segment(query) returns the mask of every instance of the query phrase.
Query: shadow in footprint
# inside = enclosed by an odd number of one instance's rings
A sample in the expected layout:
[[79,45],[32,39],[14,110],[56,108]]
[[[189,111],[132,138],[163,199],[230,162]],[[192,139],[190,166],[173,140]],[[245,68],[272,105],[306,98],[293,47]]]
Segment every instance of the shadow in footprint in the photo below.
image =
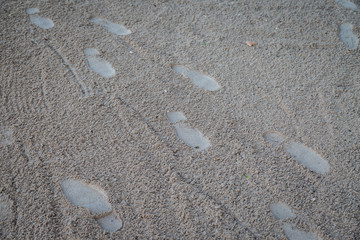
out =
[[108,199],[106,193],[101,189],[95,186],[85,184],[76,180],[70,179],[64,181],[60,184],[65,195],[72,204],[83,207],[89,210],[94,216],[100,226],[105,230],[109,232],[114,232],[118,230],[122,227],[122,222],[116,215],[107,199]]
[[99,57],[96,55],[100,55],[100,54],[97,49],[93,48],[88,48],[84,50],[84,54],[87,56],[88,64],[89,69],[95,72],[105,78],[109,78],[115,75],[115,70],[110,63],[104,60],[103,60]]
[[179,121],[187,120],[186,119],[186,117],[180,112],[171,112],[167,114],[167,116],[170,122],[175,123],[174,125],[176,136],[181,140],[187,145],[193,148],[198,151],[202,151],[206,149],[210,146],[210,141],[198,130],[189,126],[188,124],[184,123],[179,123]]
[[100,25],[106,29],[110,32],[117,35],[128,35],[132,32],[123,26],[119,24],[114,23],[108,20],[100,18],[92,18],[90,21],[99,25]]
[[192,70],[184,66],[180,65],[173,65],[172,68],[174,71],[187,77],[188,77],[193,84],[205,90],[214,91],[218,90],[220,89],[220,85],[212,78],[205,75],[201,74],[194,70]]
[[45,29],[49,29],[55,26],[52,20],[48,18],[44,17],[41,16],[36,13],[38,13],[40,12],[39,9],[35,8],[30,8],[26,10],[27,14],[29,14],[30,20],[33,24],[41,28]]
[[323,159],[320,155],[310,148],[301,144],[295,143],[297,142],[289,141],[285,142],[285,136],[279,133],[275,132],[267,132],[263,134],[265,142],[272,144],[274,146],[278,146],[283,143],[283,147],[286,152],[299,163],[304,165],[311,170],[321,174],[324,174],[330,170],[330,167],[327,161]]

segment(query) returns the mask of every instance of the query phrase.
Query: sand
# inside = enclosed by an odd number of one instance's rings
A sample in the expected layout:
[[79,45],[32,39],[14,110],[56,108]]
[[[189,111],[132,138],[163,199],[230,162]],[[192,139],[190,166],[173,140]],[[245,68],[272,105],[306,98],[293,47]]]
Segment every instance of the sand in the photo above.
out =
[[114,0],[16,1],[0,1],[1,100],[0,131],[0,239],[359,239],[360,145],[360,57],[358,44],[360,36],[360,1],[311,0],[227,1],[218,0],[176,1],[118,1]]

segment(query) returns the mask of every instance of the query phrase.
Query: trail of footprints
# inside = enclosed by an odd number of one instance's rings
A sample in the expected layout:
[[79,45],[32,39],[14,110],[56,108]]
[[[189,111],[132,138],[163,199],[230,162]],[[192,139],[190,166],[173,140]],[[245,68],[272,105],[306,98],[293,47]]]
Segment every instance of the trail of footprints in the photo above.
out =
[[[68,179],[61,182],[61,187],[67,199],[74,205],[88,209],[101,227],[108,232],[114,232],[122,228],[122,221],[117,215],[108,201],[106,193],[101,188],[72,179]],[[269,143],[275,147],[282,147],[284,151],[297,161],[311,170],[321,174],[327,173],[330,169],[329,163],[313,150],[304,145],[289,140],[281,134],[276,132],[267,132],[263,134],[265,142]],[[170,112],[166,114],[169,122],[172,123],[177,137],[188,146],[197,151],[203,151],[207,149],[211,146],[209,139],[202,134],[198,129],[192,127],[184,121],[187,120],[183,113],[179,112]],[[220,84],[213,78],[198,72],[182,65],[172,65],[172,69],[190,80],[192,84],[206,91],[216,91],[221,88]],[[88,68],[106,79],[115,76],[115,70],[110,63],[99,57],[100,53],[96,48],[88,48],[83,51],[88,63]],[[89,21],[104,28],[109,32],[119,36],[131,34],[131,31],[124,26],[110,21],[106,19],[95,17]],[[346,47],[352,50],[357,49],[359,40],[352,32],[353,25],[349,23],[345,23],[340,26],[339,35]],[[49,29],[54,27],[54,23],[51,19],[38,15],[40,9],[34,8],[30,8],[26,11],[29,15],[31,23],[43,29]],[[282,203],[278,203],[270,205],[270,209],[275,218],[280,221],[297,217],[289,207]],[[284,224],[283,229],[286,236],[289,240],[304,239],[319,239],[313,234],[304,232],[297,229],[293,229],[290,224]],[[5,129],[1,129],[2,136],[1,145],[7,145],[11,143],[11,133]],[[345,7],[355,11],[359,11],[358,7],[351,2],[343,0],[334,0]]]

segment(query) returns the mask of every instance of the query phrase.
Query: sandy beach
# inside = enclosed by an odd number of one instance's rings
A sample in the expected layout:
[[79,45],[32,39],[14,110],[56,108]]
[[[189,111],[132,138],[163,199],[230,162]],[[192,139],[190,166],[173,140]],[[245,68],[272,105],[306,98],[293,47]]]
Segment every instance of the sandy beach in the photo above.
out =
[[106,0],[30,0],[26,1],[0,0],[0,67],[0,95],[1,99],[0,132],[0,239],[291,239],[360,239],[360,46],[360,0],[271,0],[267,1],[179,0],[126,1]]

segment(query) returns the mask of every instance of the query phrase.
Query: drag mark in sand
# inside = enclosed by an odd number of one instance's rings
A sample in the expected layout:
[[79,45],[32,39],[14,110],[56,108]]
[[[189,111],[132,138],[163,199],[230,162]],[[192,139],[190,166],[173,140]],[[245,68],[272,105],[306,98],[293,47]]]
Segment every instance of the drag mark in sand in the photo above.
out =
[[358,46],[359,42],[359,40],[354,34],[352,30],[353,29],[353,25],[349,23],[345,23],[340,26],[339,35],[340,38],[343,42],[346,47],[351,50],[356,50]]
[[320,238],[315,235],[311,233],[306,232],[298,230],[299,229],[293,229],[290,224],[285,224],[283,227],[283,229],[287,238],[290,240],[321,240],[321,238]]
[[330,170],[330,167],[327,161],[323,159],[320,155],[310,148],[306,146],[292,141],[288,141],[284,142],[285,136],[279,133],[275,132],[267,132],[263,134],[265,142],[272,144],[274,146],[279,146],[284,141],[283,147],[286,152],[299,163],[304,165],[311,170],[321,174],[324,174]]
[[122,227],[122,221],[117,217],[110,204],[107,197],[106,193],[101,189],[95,186],[85,184],[73,179],[69,179],[62,182],[61,185],[63,191],[65,195],[72,204],[83,207],[89,210],[94,216],[100,226],[105,230],[109,232],[114,232],[118,230]]
[[198,151],[202,151],[206,149],[210,146],[210,142],[208,138],[204,137],[202,133],[198,130],[189,126],[188,124],[184,123],[179,123],[179,121],[182,121],[186,119],[184,115],[180,112],[171,112],[169,113],[168,114],[168,118],[170,122],[175,123],[174,125],[176,136],[185,143],[185,144]]
[[211,91],[215,91],[220,89],[220,85],[212,78],[208,76],[201,74],[194,70],[193,70],[181,65],[173,65],[172,68],[174,71],[187,77],[188,77],[193,84],[205,90]]
[[48,44],[45,46],[47,46],[59,56],[62,62],[65,66],[70,72],[72,74],[76,84],[77,84],[81,92],[83,97],[85,97],[86,96],[85,85],[80,79],[77,74],[75,70],[74,70],[66,59],[60,52],[59,50],[55,49],[52,45]]
[[106,29],[110,32],[117,35],[128,35],[132,32],[125,27],[119,24],[114,23],[108,20],[100,18],[92,18],[90,21],[99,25],[100,25]]
[[282,203],[275,203],[277,204],[272,204],[270,207],[270,209],[272,213],[277,220],[287,219],[290,218],[294,218],[295,216],[295,215],[290,208],[286,205]]
[[88,48],[84,50],[84,54],[87,56],[88,64],[89,69],[95,72],[105,78],[109,78],[115,75],[115,71],[110,63],[101,59],[102,58],[100,58],[96,56],[101,54],[94,48]]
[[346,8],[356,11],[360,11],[356,4],[353,3],[349,1],[345,0],[335,0],[335,3],[336,1],[339,5],[340,4]]
[[35,8],[30,8],[26,10],[27,14],[29,14],[30,20],[33,24],[43,29],[49,29],[55,26],[52,20],[48,18],[44,17],[41,16],[36,13],[38,13],[40,12],[39,9]]

